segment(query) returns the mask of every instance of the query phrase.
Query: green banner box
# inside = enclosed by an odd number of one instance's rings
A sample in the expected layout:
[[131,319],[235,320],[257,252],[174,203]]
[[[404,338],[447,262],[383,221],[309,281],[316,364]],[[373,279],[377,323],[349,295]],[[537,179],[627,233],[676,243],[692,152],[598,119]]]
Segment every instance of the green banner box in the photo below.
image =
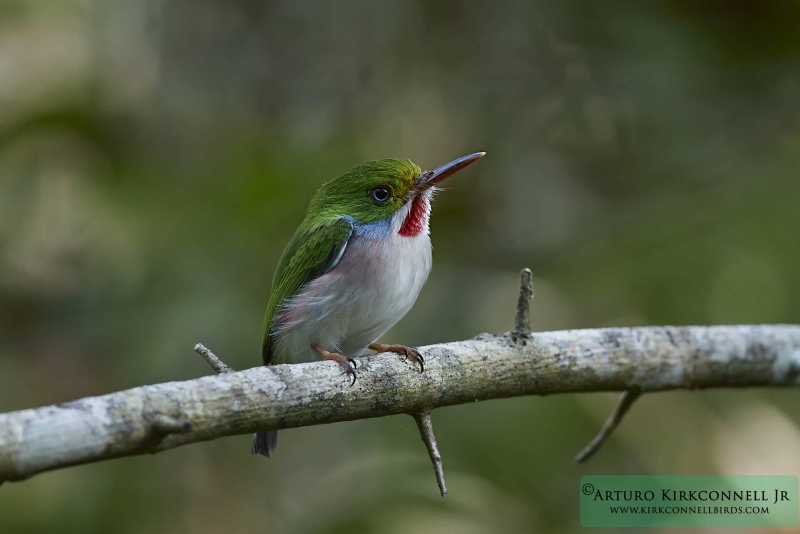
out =
[[798,478],[793,476],[607,476],[582,476],[579,489],[581,525],[585,527],[793,527],[798,526]]

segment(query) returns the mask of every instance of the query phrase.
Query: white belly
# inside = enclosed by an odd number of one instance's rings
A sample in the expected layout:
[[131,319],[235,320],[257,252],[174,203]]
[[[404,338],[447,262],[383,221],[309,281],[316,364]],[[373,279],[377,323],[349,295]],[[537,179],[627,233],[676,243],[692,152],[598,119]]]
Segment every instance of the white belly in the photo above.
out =
[[351,238],[338,264],[328,272],[310,283],[288,303],[280,321],[281,326],[276,333],[276,346],[275,363],[292,363],[320,359],[310,346],[313,342],[326,350],[356,357],[366,352],[368,345],[374,342],[395,324],[410,310],[427,279],[432,263],[432,250],[427,230],[414,237],[401,237],[392,228],[387,235],[378,237],[357,231]]

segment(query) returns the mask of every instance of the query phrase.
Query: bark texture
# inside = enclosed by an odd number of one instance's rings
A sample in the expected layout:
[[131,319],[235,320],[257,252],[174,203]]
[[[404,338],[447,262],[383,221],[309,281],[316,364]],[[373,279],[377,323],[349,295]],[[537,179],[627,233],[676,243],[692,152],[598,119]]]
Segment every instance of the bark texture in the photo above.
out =
[[279,429],[407,413],[416,415],[443,406],[519,395],[637,390],[643,393],[680,389],[799,386],[800,382],[800,325],[762,325],[752,326],[610,328],[537,333],[526,336],[485,334],[469,340],[419,348],[426,361],[424,374],[410,362],[393,355],[358,358],[359,379],[352,388],[337,363],[327,362],[261,367],[185,381],[151,385],[52,406],[0,414],[0,481],[21,480],[43,471],[127,455],[151,453],[195,442],[262,430]]

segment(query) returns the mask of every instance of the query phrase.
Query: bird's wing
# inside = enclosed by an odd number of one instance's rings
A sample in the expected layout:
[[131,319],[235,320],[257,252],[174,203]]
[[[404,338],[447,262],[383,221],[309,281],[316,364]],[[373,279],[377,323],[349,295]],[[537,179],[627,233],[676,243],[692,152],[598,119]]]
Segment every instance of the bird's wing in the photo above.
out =
[[300,227],[287,246],[281,258],[273,280],[272,292],[265,317],[262,345],[262,360],[265,365],[269,365],[274,359],[274,340],[271,334],[277,316],[284,302],[295,295],[309,282],[333,268],[341,258],[354,227],[352,217],[341,217],[308,227]]

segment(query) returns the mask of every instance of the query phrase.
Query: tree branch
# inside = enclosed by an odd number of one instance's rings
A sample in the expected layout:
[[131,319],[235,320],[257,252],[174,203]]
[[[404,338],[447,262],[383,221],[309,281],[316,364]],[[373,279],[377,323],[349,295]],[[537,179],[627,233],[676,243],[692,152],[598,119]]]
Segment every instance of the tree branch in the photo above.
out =
[[411,363],[390,355],[359,358],[359,381],[351,388],[337,363],[323,362],[263,367],[185,381],[151,385],[52,406],[0,414],[0,481],[24,479],[40,472],[105,459],[160,451],[196,442],[258,431],[320,424],[405,413],[418,414],[443,406],[519,395],[639,390],[644,393],[670,390],[752,386],[781,387],[800,385],[800,325],[612,328],[535,333],[520,343],[510,335],[482,335],[470,340],[419,348],[427,363],[425,373],[416,372]]

